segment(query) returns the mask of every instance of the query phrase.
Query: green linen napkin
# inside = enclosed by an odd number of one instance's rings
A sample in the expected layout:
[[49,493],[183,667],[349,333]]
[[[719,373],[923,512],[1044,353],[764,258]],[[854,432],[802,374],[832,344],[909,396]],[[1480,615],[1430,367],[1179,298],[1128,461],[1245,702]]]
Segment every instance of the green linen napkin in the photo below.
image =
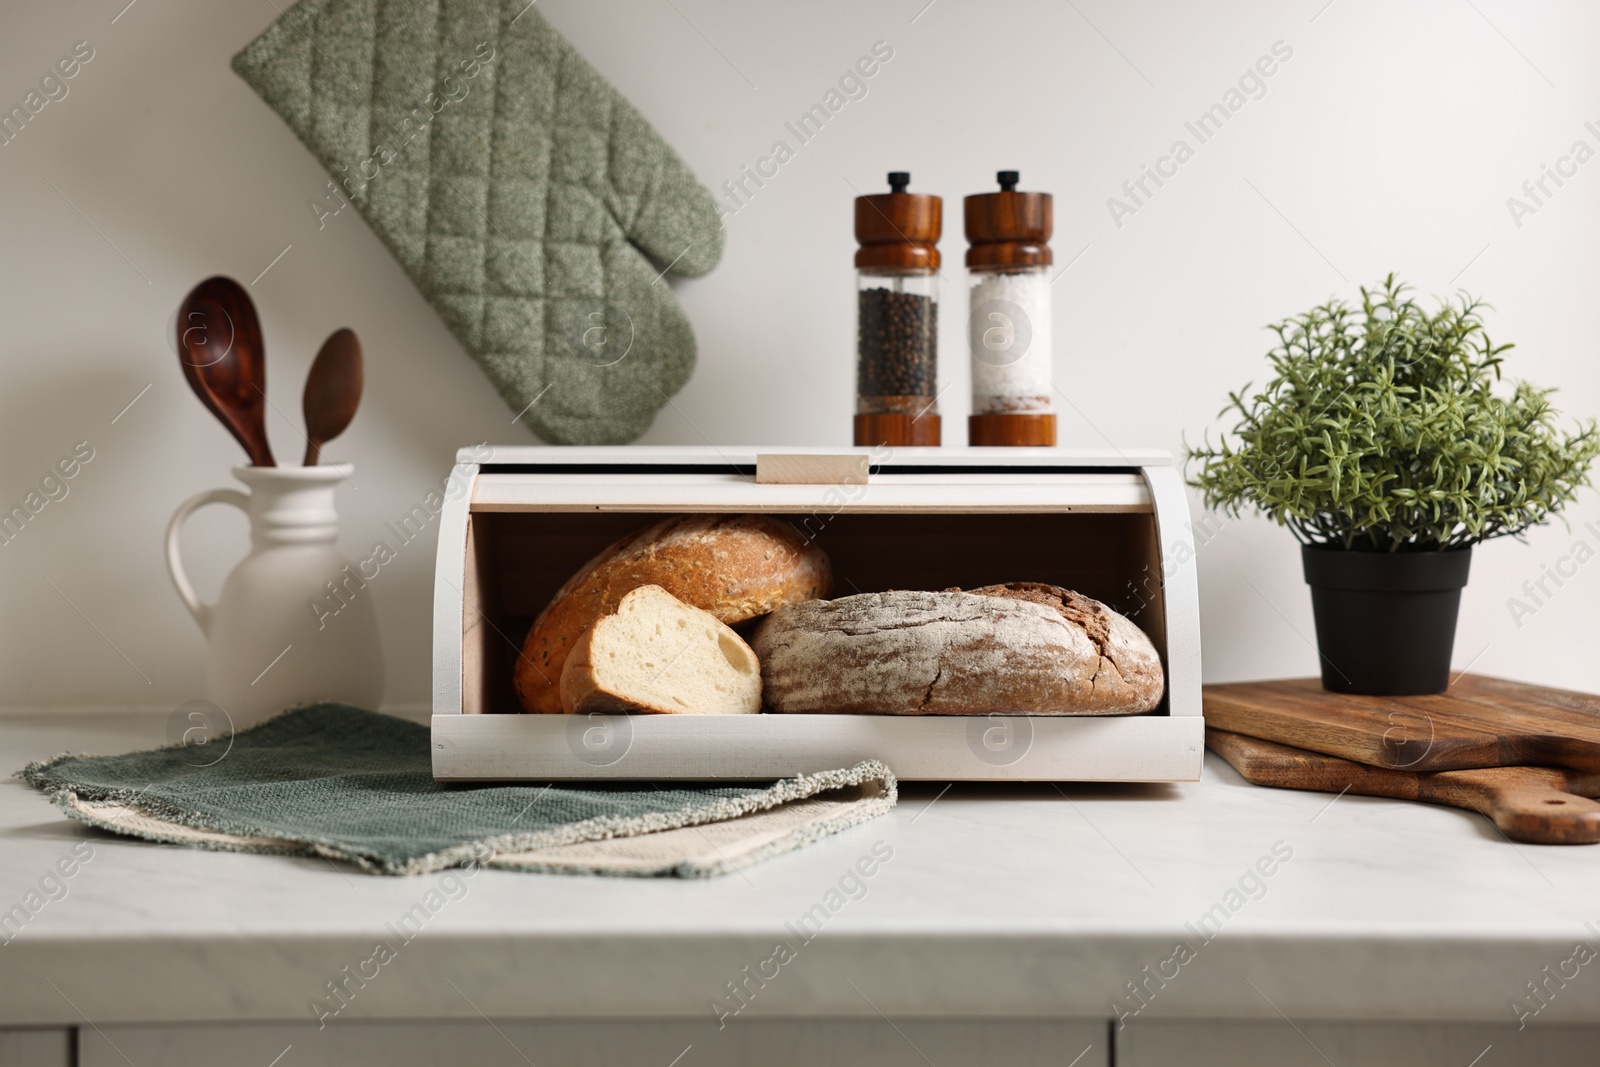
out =
[[648,122],[526,0],[300,0],[233,59],[233,68],[281,117],[330,173],[329,192],[310,202],[320,224],[352,202],[520,418],[546,441],[563,444],[619,444],[637,438],[689,377],[697,354],[690,324],[671,293],[666,276],[696,277],[714,268],[722,253],[723,233],[714,198]]
[[157,841],[240,851],[315,854],[352,861],[370,873],[403,875],[471,864],[553,872],[700,877],[726,873],[875,817],[895,805],[897,783],[885,766],[872,760],[846,769],[754,786],[646,789],[606,786],[440,784],[432,779],[428,727],[402,719],[333,703],[290,711],[200,749],[182,745],[115,756],[64,755],[31,764],[18,774],[74,818],[111,831]]

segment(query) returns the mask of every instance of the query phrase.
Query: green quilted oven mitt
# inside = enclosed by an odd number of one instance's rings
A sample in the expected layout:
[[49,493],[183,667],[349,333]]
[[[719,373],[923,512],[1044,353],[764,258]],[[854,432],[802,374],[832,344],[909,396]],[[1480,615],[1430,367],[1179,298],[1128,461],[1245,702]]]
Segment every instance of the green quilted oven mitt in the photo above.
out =
[[568,444],[621,444],[637,438],[691,374],[696,352],[691,327],[666,285],[667,275],[698,276],[716,266],[723,238],[713,198],[653,128],[524,0],[301,0],[233,60],[233,67],[293,129],[333,177],[323,197],[310,203],[321,225],[347,202],[355,205],[520,418],[546,441]]

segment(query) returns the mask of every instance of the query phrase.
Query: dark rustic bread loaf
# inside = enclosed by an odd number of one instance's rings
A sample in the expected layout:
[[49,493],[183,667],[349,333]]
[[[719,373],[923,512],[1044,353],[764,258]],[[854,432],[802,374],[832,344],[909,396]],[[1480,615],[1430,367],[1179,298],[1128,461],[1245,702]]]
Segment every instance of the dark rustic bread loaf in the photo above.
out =
[[513,683],[525,712],[562,713],[560,681],[565,662],[578,637],[601,617],[615,612],[625,594],[644,585],[656,585],[688,604],[709,612],[723,623],[736,623],[763,615],[782,605],[828,595],[831,588],[831,572],[826,553],[785,521],[760,515],[689,515],[659,522],[617,542],[592,559],[560,588],[532,625],[516,663]]
[[[1121,645],[1138,645],[1134,637],[1077,602],[1092,604],[1143,638],[1132,624],[1087,598],[1053,604],[1013,596],[959,592],[892,591],[795,604],[778,609],[758,626],[750,642],[761,661],[765,701],[772,711],[788,713],[976,714],[999,712],[1060,715],[1130,714],[1153,710],[1163,694],[1158,660],[1154,682],[1142,675],[1137,686],[1129,684],[1097,638],[1114,630]],[[1064,608],[1085,618],[1077,622]]]
[[1159,654],[1148,636],[1128,618],[1114,611],[1103,603],[1069,589],[1044,583],[1014,582],[966,590],[974,594],[1028,601],[1052,607],[1068,622],[1081,629],[1097,650],[1102,661],[1094,686],[1103,699],[1115,701],[1119,690],[1132,702],[1149,705],[1139,710],[1149,710],[1158,704],[1164,692],[1164,673]]
[[[882,713],[886,715],[981,715],[991,712],[1018,712],[1036,715],[1128,715],[1153,709],[1163,699],[1160,672],[1131,686],[1087,629],[1056,606],[1004,595],[900,590],[786,605],[761,621],[749,642],[762,663],[762,684],[767,706],[776,713]],[[1117,640],[1130,646],[1139,643],[1117,626]],[[1114,617],[1138,634],[1130,621]]]

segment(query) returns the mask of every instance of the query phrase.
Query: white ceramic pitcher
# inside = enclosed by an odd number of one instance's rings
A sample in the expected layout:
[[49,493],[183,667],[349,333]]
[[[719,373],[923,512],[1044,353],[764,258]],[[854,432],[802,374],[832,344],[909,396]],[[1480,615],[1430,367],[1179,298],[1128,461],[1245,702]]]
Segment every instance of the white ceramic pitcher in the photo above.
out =
[[[166,557],[174,586],[209,641],[206,677],[207,698],[224,710],[234,729],[242,729],[295,705],[330,700],[376,710],[383,695],[384,668],[377,619],[367,578],[336,549],[337,521],[334,498],[337,485],[353,471],[350,464],[306,467],[235,467],[232,473],[251,490],[217,489],[191,497],[176,510],[166,533]],[[194,510],[212,503],[227,503],[247,512],[251,528],[252,552],[228,575],[216,605],[202,604],[188,581],[180,559],[179,530]]]

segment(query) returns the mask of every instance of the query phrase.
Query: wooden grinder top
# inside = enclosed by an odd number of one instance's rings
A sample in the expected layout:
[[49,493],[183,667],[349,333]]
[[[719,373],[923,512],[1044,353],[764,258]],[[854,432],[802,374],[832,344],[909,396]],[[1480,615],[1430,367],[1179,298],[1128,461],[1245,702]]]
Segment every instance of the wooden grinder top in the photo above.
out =
[[968,196],[964,200],[964,217],[966,237],[970,243],[965,257],[968,269],[1045,266],[1053,264],[1053,255],[1048,243],[1053,233],[1053,202],[1051,194],[1015,191],[1019,176],[1017,171],[1001,171],[996,175],[1001,191]]
[[890,172],[888,176],[891,192],[856,197],[854,219],[855,236],[860,246],[854,259],[857,269],[883,268],[937,270],[940,265],[940,255],[936,246],[942,232],[942,199],[937,196],[906,192],[911,176],[906,172]]

